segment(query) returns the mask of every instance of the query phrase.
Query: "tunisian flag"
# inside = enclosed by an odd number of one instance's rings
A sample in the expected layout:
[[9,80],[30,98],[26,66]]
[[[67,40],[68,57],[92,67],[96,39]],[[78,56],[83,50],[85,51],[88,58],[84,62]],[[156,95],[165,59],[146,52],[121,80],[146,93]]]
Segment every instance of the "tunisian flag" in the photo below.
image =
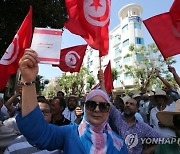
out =
[[109,61],[108,65],[107,65],[105,70],[104,73],[105,87],[108,94],[110,94],[112,90],[113,88],[114,90],[113,81],[111,67],[111,62]]
[[73,47],[62,49],[60,52],[60,61],[59,65],[52,65],[54,66],[58,66],[62,71],[67,72],[79,72],[84,58],[85,52],[87,47],[87,43],[86,45],[73,46]]
[[18,69],[18,63],[23,54],[25,49],[30,47],[31,40],[32,36],[32,8],[30,5],[30,9],[28,13],[20,27],[12,42],[7,49],[0,61],[0,75],[1,73],[0,82],[0,91],[4,89],[10,76],[11,75],[16,73]]
[[89,45],[94,49],[99,50],[99,57],[104,56],[108,54],[109,46],[109,32],[108,28],[110,20],[110,14],[111,0],[100,0],[102,1],[96,0],[66,0],[66,7],[68,12],[69,18],[69,19],[65,25],[66,28],[73,33],[79,35],[85,39],[88,44]]
[[179,0],[175,0],[170,10],[170,12],[168,12],[152,17],[143,21],[146,27],[157,45],[162,54],[164,58],[167,58],[175,55],[180,54],[180,21],[180,2]]
[[[111,67],[111,63],[109,60],[108,66],[107,64],[105,71],[104,69],[104,74],[105,88],[107,93],[110,94],[112,90],[113,88],[114,90],[113,81]],[[101,88],[100,87],[100,83],[99,83],[93,87],[92,90],[95,89]]]

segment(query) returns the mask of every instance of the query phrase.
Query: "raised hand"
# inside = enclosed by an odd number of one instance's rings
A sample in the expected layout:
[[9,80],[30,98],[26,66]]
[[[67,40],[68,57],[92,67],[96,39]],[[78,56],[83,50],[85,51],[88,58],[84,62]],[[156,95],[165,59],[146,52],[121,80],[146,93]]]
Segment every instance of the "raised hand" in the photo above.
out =
[[100,82],[104,82],[104,75],[103,70],[99,70],[97,76],[97,77]]
[[77,117],[81,117],[83,114],[83,112],[81,108],[80,107],[76,107],[75,112],[75,113]]
[[168,69],[171,73],[175,73],[176,72],[175,68],[169,65],[168,64]]
[[38,69],[38,64],[39,60],[38,59],[37,54],[34,50],[30,49],[26,49],[24,54],[22,58],[21,58],[19,62],[19,66],[21,73],[22,81],[25,82],[30,82],[35,80],[36,76],[38,73],[39,67]]

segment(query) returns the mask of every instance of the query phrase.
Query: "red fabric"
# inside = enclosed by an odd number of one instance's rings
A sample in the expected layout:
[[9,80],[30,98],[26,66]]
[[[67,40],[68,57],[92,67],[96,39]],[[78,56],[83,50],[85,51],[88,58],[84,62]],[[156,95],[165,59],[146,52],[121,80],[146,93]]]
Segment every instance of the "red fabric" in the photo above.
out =
[[66,48],[62,50],[61,49],[60,56],[60,62],[59,66],[57,65],[52,65],[54,66],[58,66],[62,71],[67,72],[79,72],[82,64],[85,53],[87,46],[88,45],[78,45],[80,46],[69,47],[71,48]]
[[179,34],[180,32],[180,0],[175,0],[171,7],[169,12],[170,12],[171,17],[172,21],[178,32]]
[[170,11],[159,15],[155,16],[143,21],[145,25],[155,42],[162,54],[164,58],[167,58],[175,55],[180,54],[180,45],[179,47],[180,41],[180,0],[175,0],[170,9]]
[[107,93],[110,94],[112,90],[113,88],[114,90],[113,81],[111,67],[111,63],[109,60],[109,62],[105,70],[104,69],[104,74],[105,86]]
[[[107,93],[110,94],[112,90],[113,88],[114,90],[113,81],[111,67],[111,63],[109,60],[108,66],[107,64],[105,71],[104,69],[104,74],[105,88]],[[95,85],[91,90],[100,88],[100,83],[99,83]]]
[[180,54],[180,34],[177,30],[175,26],[173,24],[171,17],[169,13],[165,13],[155,16],[143,21],[146,27],[157,45],[162,54],[164,58],[167,58],[175,55]]
[[66,0],[66,5],[69,17],[69,19],[67,23],[65,23],[65,27],[70,31],[75,34],[79,35],[84,38],[89,45],[93,48],[97,50],[99,50],[99,57],[104,56],[108,54],[109,46],[109,32],[108,28],[110,20],[110,8],[111,0],[102,0],[101,2],[98,0],[88,0],[90,1],[84,0]]
[[18,69],[18,63],[23,54],[25,49],[30,47],[31,40],[32,36],[32,7],[30,7],[30,9],[28,13],[20,27],[12,42],[7,49],[0,61],[0,72],[1,76],[0,83],[0,91],[4,89],[10,76],[11,75],[16,73]]
[[98,89],[100,88],[100,83],[99,83],[95,85],[91,90]]

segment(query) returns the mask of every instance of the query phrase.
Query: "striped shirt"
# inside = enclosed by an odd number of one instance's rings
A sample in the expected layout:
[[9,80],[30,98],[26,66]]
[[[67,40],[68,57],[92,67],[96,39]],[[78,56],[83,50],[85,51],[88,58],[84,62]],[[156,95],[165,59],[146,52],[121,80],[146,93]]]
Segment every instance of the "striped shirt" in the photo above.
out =
[[6,149],[4,153],[5,154],[57,154],[61,153],[60,150],[49,151],[47,150],[40,150],[35,147],[34,147],[30,144],[28,142],[24,136],[22,135],[18,137],[6,148]]

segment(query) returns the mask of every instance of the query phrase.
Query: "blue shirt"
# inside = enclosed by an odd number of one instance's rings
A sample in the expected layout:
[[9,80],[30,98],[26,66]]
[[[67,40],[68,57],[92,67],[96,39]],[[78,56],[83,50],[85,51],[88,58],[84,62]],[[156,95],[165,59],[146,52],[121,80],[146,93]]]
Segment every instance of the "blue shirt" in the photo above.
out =
[[[65,154],[73,154],[71,153],[79,154],[83,154],[87,153],[85,149],[82,144],[78,134],[78,125],[74,123],[69,124],[71,125],[61,126],[57,126],[50,124],[46,123],[42,114],[38,106],[33,110],[33,111],[26,116],[22,118],[21,114],[19,114],[16,118],[19,129],[26,138],[30,144],[37,146],[40,149],[45,149],[49,150],[62,149]],[[110,154],[114,154],[119,153],[115,148],[108,148],[106,153]],[[125,143],[122,148],[120,153],[125,154],[127,153],[127,149]]]

